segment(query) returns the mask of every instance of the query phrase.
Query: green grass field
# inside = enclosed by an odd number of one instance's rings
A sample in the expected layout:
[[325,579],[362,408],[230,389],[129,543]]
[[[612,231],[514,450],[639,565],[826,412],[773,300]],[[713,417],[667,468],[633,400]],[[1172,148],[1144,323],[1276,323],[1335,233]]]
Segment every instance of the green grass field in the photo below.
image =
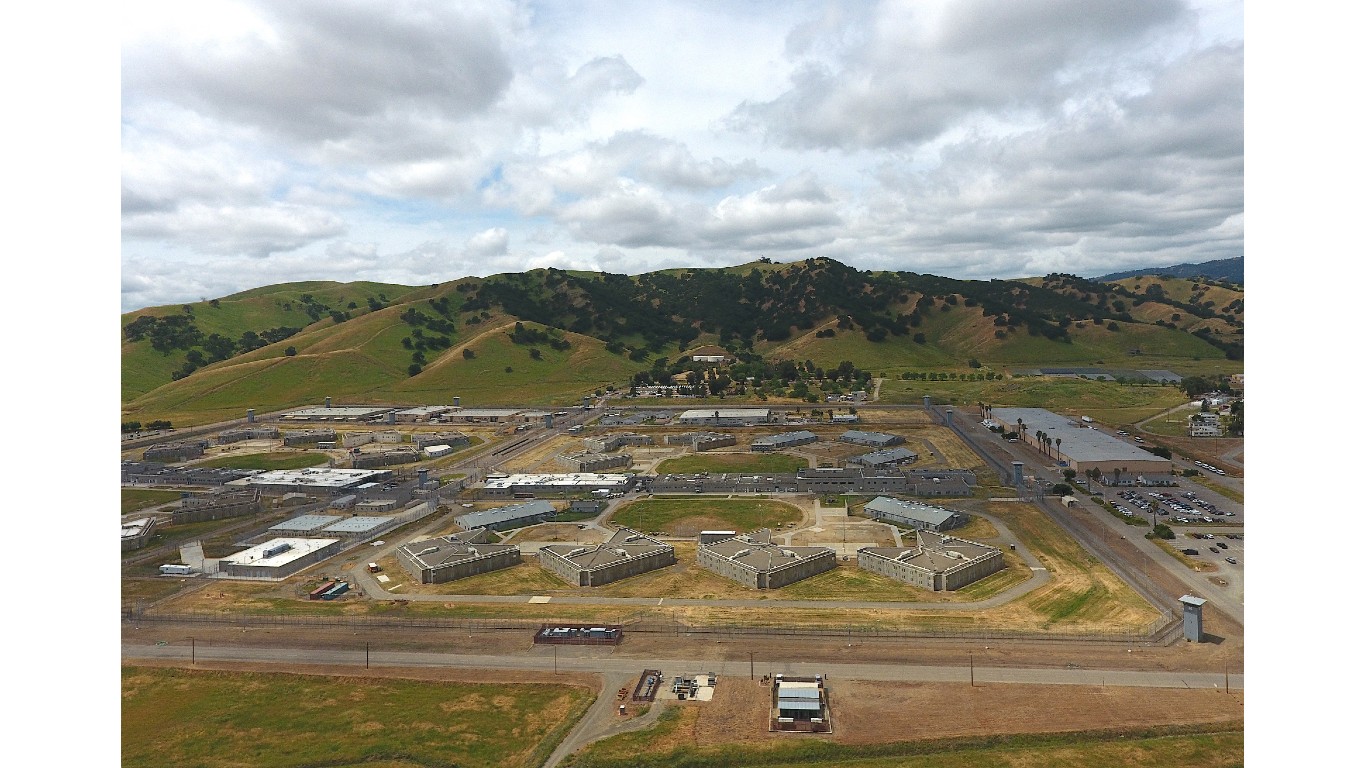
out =
[[977,403],[986,403],[996,407],[1042,407],[1062,414],[1087,415],[1104,424],[1127,425],[1147,419],[1186,401],[1185,395],[1175,388],[1156,385],[1132,385],[1076,379],[1040,377],[1015,378],[980,382],[903,380],[895,377],[901,374],[889,372],[890,378],[883,383],[879,402],[889,404],[919,404],[924,395],[930,395],[934,401],[975,408]]
[[808,461],[798,457],[775,453],[708,453],[704,452],[666,460],[661,462],[657,470],[658,474],[719,473],[793,473],[808,466]]
[[539,766],[589,706],[595,694],[584,688],[552,684],[480,684],[133,667],[122,668],[122,765],[126,768],[163,768],[169,765],[274,768],[377,765],[402,766]]
[[157,506],[181,499],[181,491],[121,488],[121,514],[128,514],[146,508]]
[[712,499],[656,498],[635,501],[618,509],[610,519],[614,523],[643,531],[664,531],[679,530],[691,520],[709,521],[708,526],[714,523],[724,524],[738,531],[746,532],[764,528],[774,528],[784,523],[800,521],[802,514],[800,510],[782,502],[758,499]]
[[229,455],[219,457],[196,464],[201,467],[228,468],[250,470],[279,470],[298,469],[319,466],[327,463],[329,457],[325,454],[317,453],[274,452],[268,453]]

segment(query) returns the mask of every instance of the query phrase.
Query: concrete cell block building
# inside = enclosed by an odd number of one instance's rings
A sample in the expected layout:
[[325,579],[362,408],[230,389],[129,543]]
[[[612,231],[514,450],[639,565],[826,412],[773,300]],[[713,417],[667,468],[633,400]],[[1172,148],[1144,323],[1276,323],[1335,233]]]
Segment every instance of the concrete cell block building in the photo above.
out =
[[764,529],[698,546],[698,563],[705,568],[748,587],[756,589],[775,589],[835,568],[837,564],[835,551],[827,547],[808,547],[786,546],[773,543],[771,531]]
[[800,431],[788,432],[765,436],[754,439],[751,443],[750,448],[752,452],[773,452],[817,442],[820,437],[811,431],[802,430]]
[[936,591],[952,591],[972,583],[1005,567],[1004,556],[1001,550],[980,543],[928,531],[915,531],[915,546],[886,548],[866,547],[860,549],[858,555],[858,567],[925,589]]
[[324,538],[275,538],[222,559],[218,563],[219,572],[222,576],[252,579],[282,579],[310,565],[328,558],[340,552],[341,540]]
[[335,442],[338,434],[332,429],[316,429],[312,430],[284,431],[283,441],[285,446],[296,447],[315,445],[320,442]]
[[490,531],[484,527],[403,545],[397,551],[398,559],[407,572],[424,584],[447,582],[517,565],[522,562],[522,556],[517,545],[496,543]]
[[839,437],[839,441],[852,444],[868,446],[881,449],[891,447],[906,441],[901,436],[892,434],[857,430],[848,430]]
[[209,443],[205,440],[188,440],[184,441],[152,445],[145,450],[142,457],[144,461],[185,461],[190,459],[202,457]]
[[540,562],[542,566],[570,584],[578,586],[597,586],[644,573],[674,564],[676,559],[673,547],[649,536],[627,528],[621,528],[606,543],[590,546],[559,544],[543,546],[540,551]]
[[861,455],[852,459],[851,462],[858,465],[877,468],[898,466],[903,464],[915,462],[919,455],[902,446],[888,449],[876,451]]
[[633,462],[633,456],[628,453],[608,454],[585,452],[568,453],[556,455],[556,462],[573,472],[588,473],[630,467]]

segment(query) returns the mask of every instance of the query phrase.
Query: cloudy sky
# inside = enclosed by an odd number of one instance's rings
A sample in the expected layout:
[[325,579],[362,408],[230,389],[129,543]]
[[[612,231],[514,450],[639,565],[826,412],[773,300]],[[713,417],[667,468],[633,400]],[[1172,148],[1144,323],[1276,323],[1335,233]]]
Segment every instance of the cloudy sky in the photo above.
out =
[[732,265],[765,256],[780,262],[827,255],[859,268],[907,270],[976,279],[1068,272],[1089,277],[1120,269],[1235,257],[1243,254],[1243,5],[1212,0],[975,0],[892,2],[503,2],[499,0],[356,2],[349,0],[139,2],[121,22],[121,276],[123,310],[214,297],[261,285],[304,279],[377,280],[416,285],[545,266],[637,273],[663,267]]

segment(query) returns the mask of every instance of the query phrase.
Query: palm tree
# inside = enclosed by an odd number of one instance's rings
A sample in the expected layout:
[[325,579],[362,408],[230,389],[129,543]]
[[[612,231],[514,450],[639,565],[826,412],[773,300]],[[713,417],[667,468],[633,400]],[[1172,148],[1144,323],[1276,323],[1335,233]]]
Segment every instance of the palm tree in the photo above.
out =
[[1057,438],[1053,441],[1055,447],[1060,454],[1061,438]]

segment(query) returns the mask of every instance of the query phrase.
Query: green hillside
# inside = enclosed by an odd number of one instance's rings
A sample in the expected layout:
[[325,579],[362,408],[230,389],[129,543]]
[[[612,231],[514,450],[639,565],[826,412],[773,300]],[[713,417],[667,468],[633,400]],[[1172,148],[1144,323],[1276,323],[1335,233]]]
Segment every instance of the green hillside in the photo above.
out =
[[[1174,278],[1134,278],[1109,285],[1062,274],[1017,281],[966,281],[905,272],[862,272],[825,258],[787,264],[757,263],[722,269],[676,269],[635,276],[543,270],[416,287],[381,284],[311,282],[269,286],[195,304],[141,310],[123,315],[123,421],[170,420],[178,426],[239,417],[249,408],[266,411],[320,402],[325,396],[344,403],[442,403],[457,394],[470,404],[568,404],[594,390],[650,383],[690,383],[712,395],[752,398],[759,392],[814,402],[824,394],[865,386],[869,377],[899,371],[951,371],[996,379],[1022,368],[1063,365],[1169,369],[1182,373],[1220,374],[1242,369],[1242,291],[1235,286]],[[709,344],[735,357],[733,366],[693,364],[685,352]],[[811,384],[791,389],[798,378]]]

